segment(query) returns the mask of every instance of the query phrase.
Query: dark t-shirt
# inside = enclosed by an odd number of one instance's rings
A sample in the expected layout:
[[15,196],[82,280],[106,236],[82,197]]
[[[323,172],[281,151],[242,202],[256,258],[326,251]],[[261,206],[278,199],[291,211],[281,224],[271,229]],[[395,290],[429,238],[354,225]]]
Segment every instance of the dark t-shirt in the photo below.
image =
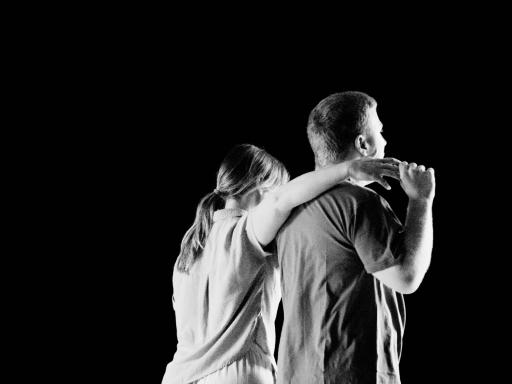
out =
[[338,383],[394,383],[400,383],[398,363],[400,357],[405,319],[405,308],[402,295],[388,288],[371,274],[397,264],[399,254],[398,239],[402,230],[402,225],[385,200],[372,190],[344,182],[315,199],[295,209],[277,236],[277,246],[281,272],[284,318],[278,355],[278,383]]

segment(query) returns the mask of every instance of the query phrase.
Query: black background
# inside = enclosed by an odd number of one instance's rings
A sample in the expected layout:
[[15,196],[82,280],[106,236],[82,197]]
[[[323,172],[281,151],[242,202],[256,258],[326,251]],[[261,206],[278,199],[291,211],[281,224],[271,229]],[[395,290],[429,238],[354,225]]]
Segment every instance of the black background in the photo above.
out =
[[[365,92],[377,99],[379,116],[384,125],[386,155],[435,168],[437,185],[434,206],[434,248],[431,266],[419,291],[406,297],[407,321],[401,365],[402,383],[454,382],[492,371],[483,362],[489,355],[481,343],[498,337],[482,319],[493,310],[492,279],[479,262],[486,249],[477,242],[483,204],[478,204],[479,190],[473,190],[474,179],[482,175],[472,150],[480,138],[482,103],[492,73],[471,63],[474,48],[455,38],[418,41],[411,47],[404,39],[396,50],[389,48],[390,40],[378,34],[349,51],[340,40],[338,45],[319,46],[316,41],[295,39],[284,32],[278,39],[236,38],[234,31],[183,38],[176,30],[169,41],[148,27],[151,32],[127,34],[114,32],[99,38],[100,44],[86,51],[76,50],[59,69],[59,105],[54,106],[62,130],[45,132],[45,138],[54,139],[59,151],[48,151],[57,171],[54,176],[61,187],[51,192],[59,203],[58,213],[53,204],[45,207],[60,223],[45,240],[59,256],[40,263],[66,272],[48,280],[49,292],[33,294],[41,299],[32,312],[44,314],[38,323],[43,338],[36,348],[52,343],[60,353],[46,366],[98,382],[159,383],[176,347],[171,277],[181,238],[193,221],[198,200],[215,187],[216,170],[227,151],[236,143],[252,143],[265,149],[283,162],[293,177],[313,169],[313,159],[306,137],[307,116],[317,102],[335,91],[356,90]],[[389,202],[403,221],[407,200],[398,183],[392,180],[390,192],[374,186]],[[280,312],[276,325],[279,334],[282,316]]]

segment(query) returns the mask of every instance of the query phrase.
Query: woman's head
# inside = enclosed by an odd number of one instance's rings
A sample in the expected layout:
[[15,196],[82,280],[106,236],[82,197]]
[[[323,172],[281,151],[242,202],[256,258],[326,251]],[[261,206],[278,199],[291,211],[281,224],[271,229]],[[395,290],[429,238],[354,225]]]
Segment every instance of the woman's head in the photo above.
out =
[[256,189],[268,190],[285,183],[289,180],[289,175],[282,163],[262,149],[250,144],[242,144],[234,147],[224,159],[217,174],[217,184],[216,188],[222,198],[237,198],[242,196],[247,193]]
[[177,267],[179,271],[187,273],[205,245],[207,237],[213,224],[213,215],[216,210],[223,208],[227,199],[240,199],[249,193],[258,189],[262,192],[272,189],[289,181],[289,175],[284,165],[264,150],[253,145],[247,144],[241,144],[234,147],[224,159],[217,173],[217,186],[201,200],[197,208],[195,221],[191,228],[186,233],[183,239]]

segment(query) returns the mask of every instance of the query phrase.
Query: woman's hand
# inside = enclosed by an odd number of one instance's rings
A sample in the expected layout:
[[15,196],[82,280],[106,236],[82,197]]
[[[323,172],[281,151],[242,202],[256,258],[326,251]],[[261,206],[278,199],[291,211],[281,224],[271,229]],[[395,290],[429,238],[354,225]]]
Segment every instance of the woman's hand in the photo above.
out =
[[356,181],[364,181],[377,182],[382,185],[386,189],[390,191],[391,187],[383,177],[391,177],[400,180],[400,174],[399,167],[400,161],[394,158],[387,158],[379,159],[367,157],[351,160],[348,169],[349,177]]

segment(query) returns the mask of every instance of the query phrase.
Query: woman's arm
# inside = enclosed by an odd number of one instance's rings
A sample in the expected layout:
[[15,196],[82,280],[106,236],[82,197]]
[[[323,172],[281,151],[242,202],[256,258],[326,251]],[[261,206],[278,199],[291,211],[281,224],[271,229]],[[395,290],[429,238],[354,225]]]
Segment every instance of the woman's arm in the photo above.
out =
[[293,208],[310,200],[331,188],[348,177],[358,181],[375,181],[380,183],[384,188],[389,189],[389,185],[382,177],[387,176],[399,179],[398,160],[391,158],[380,159],[368,158],[363,158],[344,162],[318,170],[306,173],[292,180],[286,184],[269,193],[251,213],[255,235],[261,245],[265,246],[273,240],[281,226],[288,217]]

